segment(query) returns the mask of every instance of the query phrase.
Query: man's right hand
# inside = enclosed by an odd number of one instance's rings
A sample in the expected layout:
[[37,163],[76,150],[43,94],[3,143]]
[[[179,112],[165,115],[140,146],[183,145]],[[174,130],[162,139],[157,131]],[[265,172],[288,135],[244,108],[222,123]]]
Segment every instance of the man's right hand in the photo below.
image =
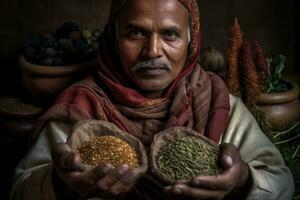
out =
[[136,169],[131,169],[126,165],[123,164],[118,166],[115,168],[109,163],[104,164],[97,166],[90,170],[85,170],[78,153],[72,152],[70,148],[66,143],[60,143],[55,145],[52,149],[52,156],[54,168],[57,175],[69,188],[70,192],[77,193],[82,197],[95,197],[111,195],[116,196],[120,196],[125,194],[130,191],[137,181],[142,174]]

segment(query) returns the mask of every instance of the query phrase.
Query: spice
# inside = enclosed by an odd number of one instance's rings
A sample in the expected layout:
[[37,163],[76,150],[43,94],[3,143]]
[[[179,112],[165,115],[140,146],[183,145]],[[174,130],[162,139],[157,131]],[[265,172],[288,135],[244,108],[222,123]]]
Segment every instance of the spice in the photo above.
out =
[[240,86],[240,82],[239,65],[240,65],[239,61],[239,57],[240,53],[243,43],[243,34],[242,32],[237,18],[235,18],[231,30],[228,49],[227,51],[228,53],[228,66],[227,81],[227,85],[229,89],[230,93],[231,93],[236,96],[240,96],[241,95]]
[[243,93],[242,98],[245,103],[248,107],[250,109],[252,109],[254,103],[257,96],[261,93],[259,85],[259,81],[256,69],[254,64],[253,57],[253,52],[251,51],[251,47],[249,43],[245,40],[244,40],[242,48],[241,63],[242,77],[243,89]]
[[103,163],[111,163],[115,167],[121,164],[126,164],[130,167],[134,168],[139,166],[138,161],[138,157],[136,152],[134,148],[130,146],[127,142],[117,137],[113,136],[99,136],[89,141],[85,142],[78,148],[78,152],[80,155],[83,163],[93,166],[99,165]]
[[259,82],[260,90],[263,91],[265,86],[265,82],[267,78],[268,71],[268,67],[266,61],[265,55],[263,50],[259,43],[257,41],[252,44],[252,48],[254,59],[255,66],[257,71],[258,80]]
[[159,148],[156,158],[156,163],[159,169],[170,178],[174,180],[181,180],[190,181],[193,177],[201,175],[215,175],[217,171],[217,164],[218,158],[217,149],[213,146],[207,142],[199,138],[192,136],[187,136],[174,139],[167,142]]

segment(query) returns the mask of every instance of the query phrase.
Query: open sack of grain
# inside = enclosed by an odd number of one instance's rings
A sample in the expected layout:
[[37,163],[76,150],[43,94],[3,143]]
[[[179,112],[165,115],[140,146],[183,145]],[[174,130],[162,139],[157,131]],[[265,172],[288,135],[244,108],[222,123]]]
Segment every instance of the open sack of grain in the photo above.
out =
[[121,130],[115,125],[109,122],[96,120],[86,120],[80,122],[76,124],[71,137],[69,137],[67,142],[70,146],[72,150],[80,154],[81,159],[87,169],[91,169],[91,168],[104,163],[111,163],[115,167],[121,164],[126,164],[132,168],[136,168],[143,173],[147,172],[148,164],[148,160],[147,156],[146,151],[143,145],[138,139],[131,135]]
[[164,184],[171,184],[178,180],[189,182],[193,177],[203,175],[216,175],[219,171],[218,162],[219,150],[218,146],[214,142],[203,136],[199,133],[189,128],[181,127],[173,127],[175,128],[170,128],[155,135],[151,147],[149,165],[151,172]]

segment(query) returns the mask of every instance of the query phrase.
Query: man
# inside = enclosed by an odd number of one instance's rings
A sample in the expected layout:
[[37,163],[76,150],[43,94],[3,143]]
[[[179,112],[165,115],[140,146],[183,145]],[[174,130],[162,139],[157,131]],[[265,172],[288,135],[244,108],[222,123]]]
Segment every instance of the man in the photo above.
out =
[[[292,175],[285,165],[279,152],[264,135],[253,118],[237,97],[230,96],[222,80],[215,75],[204,72],[196,62],[200,47],[200,24],[196,0],[113,0],[111,8],[109,21],[101,37],[101,43],[99,51],[99,67],[95,74],[65,90],[58,98],[55,104],[42,118],[42,130],[28,154],[18,166],[11,194],[12,199],[63,199],[90,198],[106,195],[115,199],[248,199],[291,199],[294,188]],[[109,121],[141,140],[146,146],[150,145],[154,134],[170,127],[179,126],[189,127],[220,144],[221,151],[219,161],[223,170],[216,176],[196,176],[188,184],[180,182],[161,188],[152,180],[123,164],[115,168],[109,163],[95,167],[92,171],[85,171],[78,154],[72,151],[65,142],[75,123],[85,119],[96,119]]]

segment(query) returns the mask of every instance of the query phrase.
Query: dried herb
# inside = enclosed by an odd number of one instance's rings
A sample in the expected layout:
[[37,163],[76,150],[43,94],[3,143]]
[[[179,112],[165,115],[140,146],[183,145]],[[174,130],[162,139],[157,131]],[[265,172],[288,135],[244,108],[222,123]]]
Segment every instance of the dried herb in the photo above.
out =
[[99,165],[103,163],[111,163],[115,167],[121,164],[126,164],[130,167],[134,168],[139,166],[138,157],[136,152],[134,148],[133,148],[126,142],[117,137],[113,136],[99,136],[94,139],[89,141],[84,142],[78,149],[78,152],[80,155],[83,163],[93,166]]
[[252,55],[250,44],[245,40],[244,39],[242,50],[241,62],[242,64],[242,73],[243,93],[243,100],[248,107],[251,108],[253,104],[256,97],[261,93],[260,88],[258,84],[258,78],[255,66],[253,62],[253,53]]
[[156,158],[157,165],[160,170],[170,178],[174,180],[181,180],[190,181],[193,177],[201,175],[215,175],[217,172],[217,168],[218,154],[216,148],[202,139],[192,136],[186,136],[167,141],[164,145],[162,145],[158,151]]
[[265,84],[267,77],[268,71],[268,67],[266,61],[265,55],[263,50],[259,43],[256,40],[252,46],[253,57],[257,73],[259,85],[260,86],[260,90],[263,91],[265,86]]
[[240,90],[239,69],[239,58],[240,52],[243,42],[243,35],[240,28],[237,17],[236,19],[235,17],[233,25],[231,28],[231,33],[229,41],[228,52],[228,56],[227,83],[230,93],[236,96],[240,96],[241,94]]

